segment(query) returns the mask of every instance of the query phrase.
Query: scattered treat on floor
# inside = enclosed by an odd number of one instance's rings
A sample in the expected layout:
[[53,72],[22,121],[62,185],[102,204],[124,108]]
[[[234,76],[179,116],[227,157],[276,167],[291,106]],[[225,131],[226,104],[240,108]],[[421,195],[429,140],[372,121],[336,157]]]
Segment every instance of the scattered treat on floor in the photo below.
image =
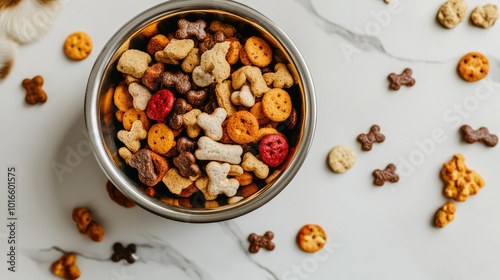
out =
[[117,242],[113,244],[113,253],[111,256],[111,260],[114,262],[118,262],[122,260],[126,260],[127,262],[131,264],[135,262],[137,260],[137,256],[135,254],[137,250],[137,246],[133,243],[128,245],[125,248],[122,243],[118,242]]
[[475,82],[480,80],[487,76],[490,68],[489,61],[486,56],[478,52],[470,52],[463,56],[460,60],[458,64],[457,70],[459,74],[465,81],[470,82]]
[[396,173],[396,167],[394,164],[390,164],[383,170],[379,169],[375,170],[372,174],[374,178],[374,185],[379,186],[383,186],[385,182],[388,182],[395,183],[399,181],[399,177]]
[[454,218],[456,210],[456,205],[452,202],[446,202],[437,212],[435,218],[435,226],[441,228],[445,227],[448,224],[454,220]]
[[448,0],[441,6],[438,12],[437,17],[438,21],[440,22],[443,27],[450,29],[455,27],[462,21],[466,14],[468,8],[467,4],[465,0]]
[[460,154],[455,154],[449,162],[444,163],[441,172],[441,179],[445,182],[444,193],[445,196],[459,202],[465,202],[470,195],[475,195],[485,184],[483,178],[476,172],[467,168],[465,164],[465,158]]
[[135,206],[135,203],[129,200],[112,182],[108,180],[106,184],[106,187],[108,194],[113,201],[122,206],[126,208],[130,208]]
[[369,133],[367,134],[361,134],[357,137],[357,141],[361,143],[361,147],[363,151],[369,151],[371,150],[374,143],[381,143],[385,140],[385,136],[381,133],[380,132],[380,127],[377,125],[373,125],[370,129]]
[[90,239],[96,242],[102,241],[104,237],[104,231],[102,227],[94,220],[93,220],[91,211],[88,208],[82,207],[78,208],[75,208],[72,213],[72,218],[76,223],[77,227],[82,234],[86,234]]
[[356,161],[356,155],[353,149],[349,147],[345,146],[335,146],[330,152],[328,156],[328,164],[331,170],[336,173],[343,173],[350,169],[354,165]]
[[88,57],[92,50],[93,46],[91,37],[87,33],[79,31],[80,32],[75,32],[69,35],[66,39],[64,43],[64,51],[67,57],[73,60],[82,60]]
[[402,74],[397,75],[399,74],[393,73],[389,74],[388,79],[390,82],[389,88],[393,90],[399,90],[403,85],[406,86],[413,86],[416,82],[414,78],[412,78],[412,71],[410,68],[406,68],[402,73]]
[[275,244],[271,241],[274,237],[274,233],[270,231],[268,231],[262,236],[260,236],[254,233],[250,234],[248,237],[248,241],[251,243],[249,247],[249,252],[251,253],[255,253],[259,252],[260,248],[263,248],[269,251],[270,251],[274,250],[275,246]]
[[472,12],[470,17],[473,24],[479,27],[486,28],[492,27],[495,23],[499,16],[498,8],[497,5],[493,4],[490,3],[483,6],[477,6]]
[[61,278],[68,280],[74,280],[80,278],[80,271],[76,264],[77,258],[75,254],[71,253],[65,253],[61,258],[51,264],[51,272],[55,275]]
[[327,237],[325,232],[322,227],[316,224],[305,224],[298,232],[296,238],[299,247],[304,251],[309,253],[313,253],[318,251],[323,248],[327,241]]
[[494,147],[497,145],[498,141],[498,137],[495,135],[490,133],[488,129],[485,127],[480,127],[480,128],[476,130],[472,129],[469,125],[464,125],[459,129],[462,133],[463,138],[465,142],[471,144],[477,142],[481,142],[485,144],[486,146],[490,147]]
[[45,103],[47,100],[47,94],[42,88],[44,81],[43,77],[39,75],[38,75],[31,79],[27,78],[22,81],[22,85],[26,92],[26,95],[25,100],[27,104],[33,105],[37,103]]

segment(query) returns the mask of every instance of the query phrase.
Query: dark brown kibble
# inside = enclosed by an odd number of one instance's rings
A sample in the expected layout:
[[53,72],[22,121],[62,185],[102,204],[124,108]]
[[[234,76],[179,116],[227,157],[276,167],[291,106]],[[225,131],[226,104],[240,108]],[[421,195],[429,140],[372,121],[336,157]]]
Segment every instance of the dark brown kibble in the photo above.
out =
[[403,73],[399,75],[394,73],[391,73],[388,77],[390,84],[389,88],[393,90],[399,90],[401,86],[413,86],[415,83],[415,79],[410,75],[412,75],[412,71],[410,68],[406,68],[403,72]]

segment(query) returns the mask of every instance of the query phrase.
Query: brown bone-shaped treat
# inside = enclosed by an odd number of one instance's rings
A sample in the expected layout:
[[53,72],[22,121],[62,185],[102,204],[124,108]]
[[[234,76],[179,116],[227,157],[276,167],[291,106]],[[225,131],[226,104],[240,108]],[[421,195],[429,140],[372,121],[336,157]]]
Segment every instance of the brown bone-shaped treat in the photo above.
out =
[[160,62],[159,62],[152,65],[146,69],[142,78],[142,83],[152,91],[154,92],[158,90],[159,90],[162,80],[160,79],[161,75],[164,71],[164,64]]
[[395,90],[399,90],[401,86],[405,85],[406,86],[413,86],[415,83],[415,79],[411,77],[412,73],[412,71],[410,68],[406,68],[403,72],[403,73],[399,75],[394,73],[391,73],[388,77],[388,78],[390,82],[390,89]]
[[486,146],[491,147],[495,147],[498,142],[498,137],[495,135],[490,133],[488,129],[484,127],[482,127],[477,130],[472,129],[469,125],[463,125],[460,129],[461,133],[462,131],[464,141],[470,144],[477,142],[483,142]]
[[177,130],[181,128],[183,124],[183,119],[182,115],[188,112],[188,111],[192,110],[192,107],[185,99],[181,98],[177,98],[175,101],[173,111],[170,115],[167,120],[167,123],[170,128],[174,130]]
[[116,242],[113,246],[113,253],[111,256],[111,260],[114,262],[118,262],[123,259],[127,261],[129,263],[133,263],[136,261],[137,257],[135,254],[137,250],[137,248],[135,244],[130,244],[126,247],[123,246],[120,242]]
[[174,165],[178,168],[179,172],[182,176],[187,178],[191,177],[195,177],[199,176],[201,172],[200,168],[196,163],[196,159],[194,155],[190,152],[188,151],[184,151],[180,152],[179,156],[175,157],[173,160]]
[[46,93],[42,88],[44,82],[43,77],[42,77],[38,75],[31,79],[25,79],[22,81],[22,85],[26,91],[26,95],[25,100],[27,104],[33,105],[37,103],[42,103],[46,102],[47,98],[47,94]]
[[206,20],[200,19],[194,22],[191,22],[185,19],[180,19],[177,24],[178,25],[178,29],[175,34],[176,37],[181,39],[185,39],[193,37],[196,37],[197,40],[201,41],[205,39],[206,34],[205,29],[207,25],[205,21]]
[[213,35],[209,34],[208,33],[205,39],[199,45],[199,49],[201,53],[203,53],[213,48],[216,43],[220,43],[225,41],[226,37],[225,36],[222,32],[217,32]]
[[174,87],[179,93],[184,94],[190,90],[191,88],[191,83],[189,79],[189,75],[186,74],[181,72],[180,71],[174,74],[174,73],[167,71],[161,74],[161,79],[163,83],[166,87]]
[[268,231],[262,236],[260,236],[254,233],[250,234],[247,240],[251,243],[249,247],[249,252],[253,253],[257,253],[260,249],[260,248],[264,248],[270,251],[274,250],[275,246],[275,244],[271,241],[274,237],[274,233],[270,231]]
[[143,183],[148,186],[153,186],[157,184],[163,177],[168,169],[168,164],[165,158],[147,149],[141,149],[129,159],[129,165],[134,168],[138,170],[139,180]]
[[381,143],[385,140],[385,136],[384,135],[380,133],[380,128],[378,125],[374,125],[370,128],[370,132],[367,134],[361,134],[357,137],[357,141],[361,143],[362,145],[362,150],[365,151],[369,151],[372,149],[373,143],[378,142],[376,143]]
[[399,177],[395,172],[397,167],[393,164],[389,164],[385,169],[386,170],[382,170],[378,169],[373,172],[374,180],[374,184],[377,186],[383,186],[386,181],[394,183],[399,181]]
[[191,90],[186,93],[186,100],[187,102],[195,107],[199,107],[203,105],[208,94],[207,90],[205,89],[201,89],[203,90]]
[[181,137],[176,141],[176,145],[165,155],[170,158],[173,157],[177,157],[180,153],[185,151],[192,152],[197,148],[197,142],[194,141],[187,137]]

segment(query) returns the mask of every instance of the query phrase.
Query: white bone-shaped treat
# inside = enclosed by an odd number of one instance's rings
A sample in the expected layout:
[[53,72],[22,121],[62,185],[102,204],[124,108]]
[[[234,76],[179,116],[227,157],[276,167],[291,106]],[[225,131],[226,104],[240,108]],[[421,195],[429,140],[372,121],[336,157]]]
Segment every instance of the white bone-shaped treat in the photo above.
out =
[[250,87],[248,84],[244,84],[240,89],[239,91],[234,91],[231,96],[231,102],[235,105],[242,105],[246,107],[252,107],[255,103],[255,97],[252,92],[251,93]]
[[218,107],[220,108],[216,108],[212,114],[208,114],[204,112],[197,116],[197,123],[204,131],[206,136],[210,137],[213,140],[217,141],[221,139],[223,135],[222,123],[226,119],[227,113],[225,109]]
[[234,196],[237,192],[238,187],[239,189],[239,181],[233,178],[227,178],[228,174],[230,170],[230,165],[227,163],[219,163],[212,160],[206,167],[206,172],[209,179],[209,183],[207,189],[209,194],[212,195],[224,194],[229,197]]
[[205,160],[226,162],[232,164],[239,164],[241,161],[241,156],[243,152],[243,148],[239,145],[225,144],[217,142],[206,136],[201,136],[198,141],[198,148],[195,152],[195,157],[199,160]]

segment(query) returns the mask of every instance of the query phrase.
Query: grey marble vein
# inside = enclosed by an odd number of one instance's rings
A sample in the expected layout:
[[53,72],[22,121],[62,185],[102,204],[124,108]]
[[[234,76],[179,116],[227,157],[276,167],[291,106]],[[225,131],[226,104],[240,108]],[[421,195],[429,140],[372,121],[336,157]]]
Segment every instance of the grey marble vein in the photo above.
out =
[[311,0],[294,0],[304,7],[314,18],[319,27],[329,34],[334,34],[343,38],[352,44],[356,48],[362,51],[369,51],[373,50],[381,53],[391,58],[407,62],[415,62],[431,64],[444,64],[456,60],[456,58],[451,58],[444,60],[433,60],[413,59],[394,55],[387,51],[383,44],[378,37],[364,34],[360,34],[336,23],[331,21],[320,14],[315,8]]
[[147,240],[147,244],[137,244],[138,250],[137,254],[139,257],[138,262],[143,262],[145,263],[150,261],[159,263],[165,265],[175,266],[185,273],[190,279],[197,280],[208,280],[212,279],[209,275],[198,266],[169,244],[157,237],[152,235],[143,235]]
[[241,239],[245,236],[235,222],[227,221],[220,224],[224,230],[228,233],[228,236],[232,238],[238,245],[247,258],[258,267],[269,274],[266,279],[279,279],[279,277],[272,271],[268,268],[262,265],[250,257],[250,253],[248,252],[248,248],[249,244],[246,239]]
[[[158,263],[165,266],[173,266],[184,272],[187,278],[185,279],[198,280],[208,280],[212,279],[207,273],[169,244],[157,237],[152,235],[143,235],[147,242],[139,244],[136,244],[137,248],[137,263],[142,263],[146,264],[151,262]],[[54,245],[52,248],[42,249],[35,253],[30,255],[30,257],[39,267],[43,267],[46,269],[48,263],[51,263],[59,258],[61,254],[69,253],[73,253],[81,258],[101,262],[112,262],[111,257],[110,259],[112,249],[110,247],[110,256],[101,257],[75,252],[65,250]],[[124,277],[118,277],[118,279],[122,279]],[[128,244],[124,244],[126,247]]]

